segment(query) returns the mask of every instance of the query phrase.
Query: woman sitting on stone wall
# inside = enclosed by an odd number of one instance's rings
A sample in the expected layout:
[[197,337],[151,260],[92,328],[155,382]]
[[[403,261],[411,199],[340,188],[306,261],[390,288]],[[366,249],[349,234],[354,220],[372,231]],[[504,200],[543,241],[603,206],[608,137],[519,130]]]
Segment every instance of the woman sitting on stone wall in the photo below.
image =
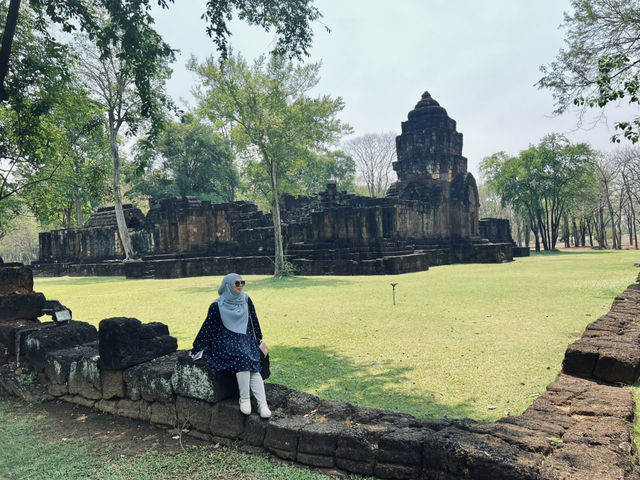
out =
[[216,370],[235,372],[240,394],[240,411],[247,416],[251,413],[250,390],[257,400],[258,412],[263,419],[272,416],[267,404],[263,379],[260,373],[262,365],[258,344],[262,339],[262,334],[254,306],[250,298],[243,290],[245,282],[239,274],[231,273],[224,277],[221,285],[218,290],[219,298],[213,302],[209,308],[207,316],[194,341],[190,356],[198,359],[201,352],[205,360]]

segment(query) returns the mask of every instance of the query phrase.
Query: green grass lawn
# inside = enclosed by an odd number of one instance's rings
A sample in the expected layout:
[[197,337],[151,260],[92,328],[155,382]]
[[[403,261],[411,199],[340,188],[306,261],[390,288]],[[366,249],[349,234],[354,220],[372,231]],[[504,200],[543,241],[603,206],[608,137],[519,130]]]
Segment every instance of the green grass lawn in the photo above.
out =
[[[271,347],[272,381],[327,398],[344,400],[355,404],[405,412],[422,417],[469,417],[479,420],[494,420],[508,414],[519,415],[558,375],[566,346],[582,333],[586,325],[608,311],[614,297],[635,281],[640,254],[635,251],[541,254],[504,264],[478,264],[442,266],[423,272],[392,276],[348,277],[296,277],[278,280],[263,276],[245,275],[247,292],[255,303],[267,344]],[[180,348],[189,349],[210,304],[216,297],[221,276],[162,280],[127,280],[121,277],[63,278],[36,278],[34,289],[72,308],[74,318],[97,325],[101,319],[114,316],[136,317],[144,322],[158,321],[168,324],[172,335],[177,336]],[[392,302],[391,282],[397,282],[395,306]]]

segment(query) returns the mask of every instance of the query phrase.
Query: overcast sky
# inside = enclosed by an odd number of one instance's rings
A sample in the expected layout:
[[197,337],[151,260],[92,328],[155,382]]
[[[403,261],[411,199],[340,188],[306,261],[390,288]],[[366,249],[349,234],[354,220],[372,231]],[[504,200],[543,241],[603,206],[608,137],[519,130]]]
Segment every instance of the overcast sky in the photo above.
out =
[[[424,91],[428,91],[457,123],[457,130],[464,135],[463,155],[468,158],[470,171],[478,178],[478,164],[484,157],[501,150],[514,155],[550,133],[565,133],[573,142],[586,141],[603,152],[615,148],[609,141],[614,127],[602,123],[588,130],[576,130],[577,116],[572,113],[557,117],[552,116],[554,107],[551,92],[538,90],[534,85],[540,77],[539,65],[551,62],[564,44],[563,13],[571,8],[568,0],[374,0],[317,0],[316,4],[323,15],[322,22],[332,30],[328,34],[321,24],[317,24],[309,61],[322,61],[321,80],[314,93],[342,97],[346,105],[340,117],[354,128],[353,136],[390,131],[400,134],[401,125]],[[193,105],[190,91],[196,80],[183,66],[192,53],[200,60],[216,52],[214,44],[205,34],[205,22],[199,18],[204,11],[204,0],[177,1],[168,11],[156,13],[156,28],[171,46],[180,50],[168,88],[174,99],[182,98]],[[232,29],[231,46],[250,60],[272,49],[273,35],[235,22]],[[616,115],[616,108],[608,112],[610,122]]]

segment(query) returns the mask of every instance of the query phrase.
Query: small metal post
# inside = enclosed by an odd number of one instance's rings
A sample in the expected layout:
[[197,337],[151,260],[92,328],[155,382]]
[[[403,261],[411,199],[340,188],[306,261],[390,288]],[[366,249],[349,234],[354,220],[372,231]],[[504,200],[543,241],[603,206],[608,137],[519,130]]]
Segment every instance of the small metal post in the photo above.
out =
[[397,304],[396,303],[395,298],[395,288],[398,283],[391,283],[392,288],[393,292],[393,305]]

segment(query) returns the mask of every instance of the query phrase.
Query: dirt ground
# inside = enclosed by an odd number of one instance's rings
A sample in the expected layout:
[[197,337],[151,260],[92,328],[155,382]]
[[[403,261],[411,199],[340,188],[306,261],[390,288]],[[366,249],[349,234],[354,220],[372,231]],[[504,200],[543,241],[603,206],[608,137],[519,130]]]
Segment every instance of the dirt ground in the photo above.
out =
[[[177,452],[182,450],[180,441],[184,447],[199,445],[206,445],[207,443],[187,435],[177,436],[175,430],[171,431],[156,427],[149,423],[117,416],[101,412],[97,410],[56,400],[37,404],[28,404],[30,416],[43,415],[52,422],[46,427],[47,435],[54,439],[62,440],[66,438],[84,439],[89,438],[99,440],[96,445],[106,442],[110,445],[107,456],[114,459],[139,455],[152,448],[159,452]],[[20,402],[16,397],[0,397],[0,399],[9,398],[13,401]]]

